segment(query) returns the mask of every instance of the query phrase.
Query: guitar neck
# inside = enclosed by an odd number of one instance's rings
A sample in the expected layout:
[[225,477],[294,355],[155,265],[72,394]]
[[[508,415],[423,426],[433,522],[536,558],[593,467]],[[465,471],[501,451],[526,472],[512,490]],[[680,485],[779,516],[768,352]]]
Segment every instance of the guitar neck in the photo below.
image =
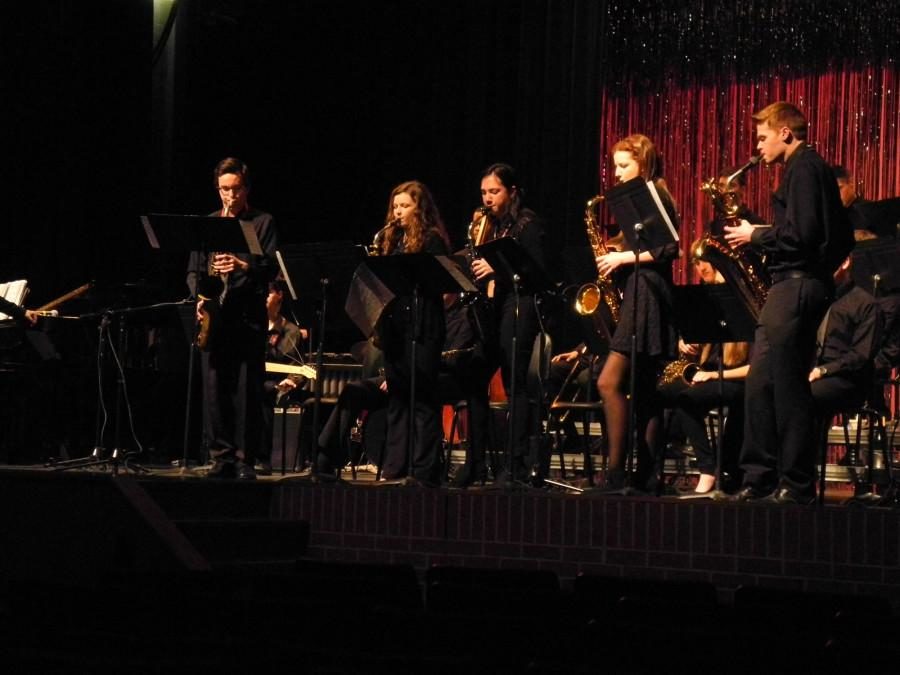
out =
[[92,288],[93,284],[89,282],[42,306],[37,308],[35,311],[40,312],[46,312],[56,308],[67,301],[78,297],[82,295]]

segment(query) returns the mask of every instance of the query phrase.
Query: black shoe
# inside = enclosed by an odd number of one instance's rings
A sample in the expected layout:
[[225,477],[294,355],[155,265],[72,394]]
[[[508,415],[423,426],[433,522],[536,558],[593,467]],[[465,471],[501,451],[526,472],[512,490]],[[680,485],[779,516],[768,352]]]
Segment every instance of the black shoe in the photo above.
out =
[[256,480],[257,476],[256,472],[252,466],[242,462],[235,464],[236,476],[237,479],[243,481],[252,481]]
[[789,488],[783,487],[776,490],[761,501],[772,504],[785,505],[800,505],[805,506],[812,505],[815,501],[815,495],[801,494]]
[[319,484],[333,484],[339,482],[340,479],[335,471],[321,471],[317,470],[310,473],[309,478],[309,482]]
[[450,487],[454,488],[463,489],[472,486],[484,486],[486,481],[486,468],[482,465],[481,469],[473,469],[471,464],[463,464],[451,480]]
[[257,461],[253,467],[257,475],[264,476],[271,476],[273,472],[272,466],[270,462],[266,461]]
[[768,496],[770,493],[751,484],[744,486],[730,497],[732,501],[743,502],[756,501],[761,500]]
[[214,461],[212,466],[207,472],[206,477],[213,480],[228,479],[233,479],[236,475],[234,462],[218,459]]

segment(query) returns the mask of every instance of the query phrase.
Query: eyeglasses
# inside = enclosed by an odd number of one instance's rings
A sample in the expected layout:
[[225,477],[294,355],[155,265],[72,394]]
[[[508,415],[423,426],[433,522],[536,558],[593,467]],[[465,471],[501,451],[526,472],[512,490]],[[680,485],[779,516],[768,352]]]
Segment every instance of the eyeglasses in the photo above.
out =
[[236,186],[219,186],[218,189],[220,192],[227,193],[232,193],[236,194],[244,191],[245,187],[241,185]]

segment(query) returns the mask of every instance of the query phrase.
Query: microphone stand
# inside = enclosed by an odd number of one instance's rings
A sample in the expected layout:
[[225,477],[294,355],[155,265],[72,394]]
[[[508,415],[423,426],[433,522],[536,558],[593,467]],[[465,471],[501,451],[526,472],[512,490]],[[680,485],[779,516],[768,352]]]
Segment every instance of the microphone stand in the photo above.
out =
[[[324,342],[326,321],[327,295],[328,286],[330,282],[328,277],[320,278],[322,297],[322,304],[319,316],[319,332],[315,360],[316,377],[313,383],[313,392],[314,396],[312,422],[312,438],[310,446],[310,462],[312,474],[316,474],[317,450],[317,441],[320,430],[320,415],[323,381]],[[283,463],[285,455],[283,451],[282,458]],[[285,414],[282,422],[286,420]]]
[[636,236],[635,240],[636,246],[634,252],[634,287],[632,309],[632,328],[630,340],[629,402],[627,436],[628,440],[626,469],[629,484],[634,469],[635,455],[638,445],[637,410],[636,402],[637,350],[637,310],[639,297],[641,240],[644,227],[642,223],[635,223],[634,228]]
[[515,301],[513,317],[513,325],[511,345],[510,373],[509,412],[507,442],[507,484],[503,487],[508,488],[514,487],[516,483],[514,472],[515,468],[514,459],[516,436],[516,424],[518,416],[516,375],[517,359],[517,349],[519,321],[520,299],[520,284],[521,278],[519,274],[512,274],[512,284]]
[[406,456],[407,462],[407,472],[404,484],[415,484],[414,473],[414,460],[413,456],[416,446],[416,407],[417,403],[416,380],[416,372],[417,340],[421,332],[420,319],[420,289],[417,282],[413,288],[411,307],[411,323],[412,327],[410,345],[410,373],[409,412],[408,419]]

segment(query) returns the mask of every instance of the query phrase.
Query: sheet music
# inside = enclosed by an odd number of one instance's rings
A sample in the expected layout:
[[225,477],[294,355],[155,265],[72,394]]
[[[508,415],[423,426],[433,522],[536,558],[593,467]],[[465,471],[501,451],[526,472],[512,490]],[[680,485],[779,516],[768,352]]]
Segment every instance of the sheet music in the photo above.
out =
[[[18,306],[22,306],[28,291],[27,286],[28,281],[23,279],[8,282],[0,283],[0,296]],[[7,320],[12,319],[12,317],[0,311],[0,320]]]

